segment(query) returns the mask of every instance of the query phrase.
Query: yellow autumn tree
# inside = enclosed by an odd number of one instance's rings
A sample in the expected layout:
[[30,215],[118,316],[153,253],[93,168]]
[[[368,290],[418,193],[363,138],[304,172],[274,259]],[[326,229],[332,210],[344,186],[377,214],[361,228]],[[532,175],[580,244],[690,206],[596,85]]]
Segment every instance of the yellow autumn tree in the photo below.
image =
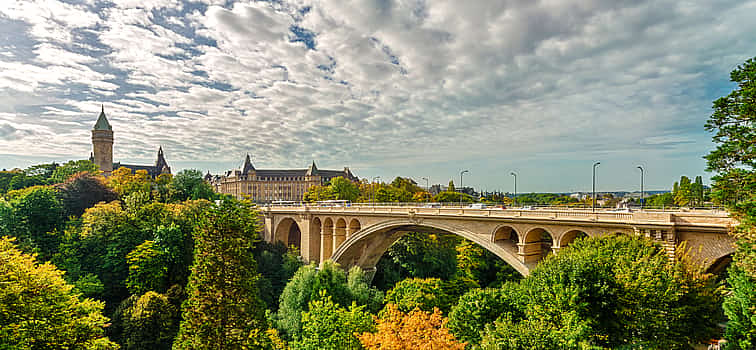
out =
[[377,333],[364,333],[358,336],[363,346],[369,350],[401,350],[405,349],[422,350],[464,350],[466,343],[461,343],[451,334],[446,326],[447,320],[438,308],[434,308],[432,313],[416,309],[406,314],[402,312],[393,304],[388,304],[384,310],[382,317],[377,320]]

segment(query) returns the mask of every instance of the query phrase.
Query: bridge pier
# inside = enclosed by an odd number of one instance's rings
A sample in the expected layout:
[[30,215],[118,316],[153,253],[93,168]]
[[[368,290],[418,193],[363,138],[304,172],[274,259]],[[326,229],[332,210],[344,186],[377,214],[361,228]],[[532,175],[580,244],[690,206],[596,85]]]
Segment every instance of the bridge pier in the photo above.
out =
[[334,229],[332,221],[327,220],[322,224],[321,239],[321,246],[320,251],[319,264],[329,259],[333,252],[333,235]]

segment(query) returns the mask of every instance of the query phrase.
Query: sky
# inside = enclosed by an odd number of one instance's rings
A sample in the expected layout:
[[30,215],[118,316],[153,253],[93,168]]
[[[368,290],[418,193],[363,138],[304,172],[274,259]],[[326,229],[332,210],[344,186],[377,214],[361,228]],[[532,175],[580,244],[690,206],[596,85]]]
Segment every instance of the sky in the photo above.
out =
[[486,190],[513,191],[513,171],[518,174],[518,193],[591,191],[592,164],[598,160],[596,186],[599,191],[639,189],[639,164],[645,168],[645,189],[668,189],[681,175],[709,177],[703,157],[715,146],[704,127],[713,101],[734,89],[728,73],[756,53],[756,1],[666,0],[643,1],[555,0],[428,1],[306,0],[281,1],[79,0],[1,1],[0,8],[0,168],[24,167],[43,162],[87,158],[92,150],[90,132],[103,105],[115,133],[114,160],[134,164],[152,164],[161,145],[174,172],[188,167],[216,173],[239,167],[248,152],[257,168],[305,168],[314,160],[321,169],[340,169],[347,166],[361,178],[410,176],[420,184],[458,182],[460,170],[467,170],[462,183]]

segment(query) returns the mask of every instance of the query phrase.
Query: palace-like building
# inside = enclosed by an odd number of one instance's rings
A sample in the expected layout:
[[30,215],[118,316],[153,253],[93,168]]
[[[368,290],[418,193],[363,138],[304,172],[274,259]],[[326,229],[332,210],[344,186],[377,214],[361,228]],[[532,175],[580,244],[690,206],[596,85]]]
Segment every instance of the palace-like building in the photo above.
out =
[[242,169],[228,170],[224,175],[214,176],[208,173],[205,178],[214,188],[216,192],[232,195],[238,198],[249,196],[253,201],[260,202],[285,201],[301,201],[304,194],[313,186],[327,184],[332,178],[343,177],[352,181],[360,181],[346,166],[343,170],[322,170],[317,168],[314,161],[307,169],[257,169],[253,166],[249,155],[246,155]]
[[104,176],[109,176],[113,170],[122,167],[128,168],[135,172],[138,170],[145,170],[152,177],[156,177],[161,174],[170,174],[171,170],[164,157],[162,147],[159,147],[155,165],[139,165],[123,164],[119,162],[113,163],[113,150],[114,134],[111,126],[108,121],[104,112],[104,105],[92,132],[93,153],[90,156],[90,161],[97,165],[102,172]]

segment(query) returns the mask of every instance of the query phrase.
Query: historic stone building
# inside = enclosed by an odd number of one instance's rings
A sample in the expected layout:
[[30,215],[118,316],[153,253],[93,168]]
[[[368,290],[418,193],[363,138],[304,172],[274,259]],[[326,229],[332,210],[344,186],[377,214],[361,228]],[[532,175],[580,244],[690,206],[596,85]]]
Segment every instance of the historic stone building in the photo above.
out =
[[261,202],[284,201],[301,201],[303,196],[312,186],[325,184],[335,177],[342,177],[354,181],[359,181],[357,177],[353,175],[347,167],[342,170],[322,170],[317,168],[314,161],[307,169],[284,169],[280,170],[266,169],[255,169],[248,154],[241,169],[229,170],[224,175],[213,176],[208,173],[205,179],[212,184],[216,192],[232,195],[238,197],[248,196],[254,201]]
[[92,131],[92,135],[93,151],[89,159],[98,166],[105,176],[109,176],[113,170],[122,167],[130,168],[134,173],[138,170],[146,170],[150,176],[155,177],[161,174],[170,174],[171,170],[164,157],[162,147],[159,148],[155,165],[136,165],[116,163],[113,162],[113,144],[114,140],[112,128],[108,121],[104,112],[104,105],[102,110]]

